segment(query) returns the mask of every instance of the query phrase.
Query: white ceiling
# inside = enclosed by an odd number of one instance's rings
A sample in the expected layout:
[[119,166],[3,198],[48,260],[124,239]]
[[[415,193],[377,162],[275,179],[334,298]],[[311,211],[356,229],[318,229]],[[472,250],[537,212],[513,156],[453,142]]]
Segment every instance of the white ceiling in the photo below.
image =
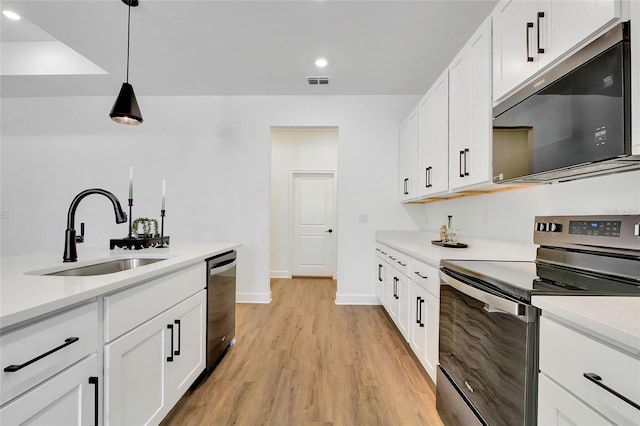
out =
[[[423,94],[492,9],[498,0],[398,1],[216,1],[204,0],[192,1],[140,0],[140,6],[132,9],[130,82],[138,95],[279,95],[338,94],[358,95],[379,94]],[[93,75],[3,75],[0,79],[2,97],[41,96],[115,95],[125,78],[127,7],[119,0],[33,0],[3,1],[1,8],[17,11],[26,20],[14,22],[2,17],[2,42],[59,40],[108,73]],[[328,86],[308,86],[306,76],[326,75],[332,78]],[[315,67],[314,60],[320,56],[326,57],[330,63],[323,71]],[[34,24],[36,33],[15,26],[22,24]]]

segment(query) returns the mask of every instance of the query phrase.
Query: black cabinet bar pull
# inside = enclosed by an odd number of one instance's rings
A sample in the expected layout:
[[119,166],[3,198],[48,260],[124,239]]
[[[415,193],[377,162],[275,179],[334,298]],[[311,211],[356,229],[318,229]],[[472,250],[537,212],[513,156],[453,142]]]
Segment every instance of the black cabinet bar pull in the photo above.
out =
[[168,324],[167,327],[170,331],[171,329],[171,344],[170,348],[169,355],[167,358],[167,362],[173,362],[174,359],[173,358],[174,352],[173,354],[174,340],[174,333],[173,324]]
[[381,283],[383,281],[381,275],[382,270],[382,266],[380,263],[378,266],[378,279]]
[[419,304],[419,303],[421,299],[422,298],[418,297],[416,299],[416,323],[419,324],[420,324]]
[[55,348],[32,359],[22,364],[18,365],[10,365],[4,368],[4,372],[16,372],[23,368],[36,362],[52,354],[57,351],[62,349],[78,341],[80,339],[77,337],[69,337],[64,340],[65,343]]
[[537,52],[541,54],[545,53],[545,49],[540,47],[540,30],[541,18],[545,18],[545,13],[543,12],[538,12],[537,17]]
[[601,382],[602,378],[598,375],[594,373],[584,373],[583,376],[592,382],[606,390],[625,402],[629,404],[638,410],[640,410],[640,405],[607,386]]
[[421,278],[426,279],[428,279],[428,277],[421,274],[419,271],[415,271],[414,273]]
[[177,326],[178,330],[178,347],[177,351],[174,352],[174,355],[180,356],[181,344],[181,320],[176,319],[174,322]]
[[94,376],[92,376],[88,378],[89,385],[90,384],[91,384],[95,385],[94,402],[94,426],[98,426],[99,420],[99,385],[98,387],[99,382],[99,378]]
[[527,22],[526,25],[526,50],[527,62],[533,62],[534,58],[530,56],[529,47],[530,43],[529,39],[529,35],[530,29],[534,26],[533,22]]
[[468,168],[467,167],[468,159],[468,155],[470,150],[467,148],[465,148],[464,153],[464,174],[465,176],[469,176]]
[[425,187],[428,188],[429,186],[429,167],[426,167],[425,170]]
[[462,149],[459,153],[459,177],[464,177],[463,171],[463,167],[462,162],[463,164],[463,158],[464,152]]
[[422,310],[423,312],[422,306],[426,300],[421,298],[420,301],[419,314],[420,312],[420,320],[419,325],[420,327],[424,327],[426,325],[423,323],[423,319]]

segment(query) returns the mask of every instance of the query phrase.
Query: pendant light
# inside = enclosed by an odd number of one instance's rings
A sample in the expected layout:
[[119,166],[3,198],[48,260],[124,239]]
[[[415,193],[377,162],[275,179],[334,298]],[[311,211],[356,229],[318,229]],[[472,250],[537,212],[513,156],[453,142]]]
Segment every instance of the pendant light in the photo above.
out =
[[133,88],[128,82],[129,72],[130,31],[131,7],[137,7],[139,3],[138,0],[122,0],[128,7],[128,19],[127,42],[127,57],[126,82],[122,84],[119,94],[113,106],[110,116],[112,120],[120,124],[133,125],[138,125],[142,124],[143,120],[135,95]]

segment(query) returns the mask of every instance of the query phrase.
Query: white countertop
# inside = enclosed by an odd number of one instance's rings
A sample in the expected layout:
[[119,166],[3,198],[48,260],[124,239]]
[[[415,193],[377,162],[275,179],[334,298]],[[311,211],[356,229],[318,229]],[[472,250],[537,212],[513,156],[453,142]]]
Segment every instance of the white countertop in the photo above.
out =
[[[640,297],[626,297],[566,296],[532,296],[532,304],[542,310],[542,315],[552,316],[602,340],[640,357]],[[531,261],[535,260],[537,245],[497,240],[470,238],[462,240],[470,247],[462,249],[444,248],[431,244],[431,240],[440,239],[436,233],[412,231],[377,231],[376,241],[438,268],[441,259],[498,260],[510,260]]]
[[542,315],[554,317],[579,329],[588,334],[631,353],[640,359],[640,297],[628,297],[564,296],[532,296],[532,304],[542,310]]
[[441,259],[452,259],[513,260],[530,261],[535,260],[537,245],[530,243],[524,243],[490,239],[466,238],[461,241],[469,246],[465,248],[447,248],[434,245],[430,241],[439,239],[439,235],[435,233],[412,231],[376,231],[376,237],[377,241],[433,266],[438,267]]
[[[61,259],[61,253],[53,254],[49,253],[7,257],[1,258],[0,305],[0,329],[91,299],[95,297],[131,286],[196,264],[211,256],[239,247],[238,243],[196,243],[172,245],[166,248],[153,248],[133,251],[117,249],[116,250],[83,248],[79,256],[79,262],[63,263]],[[129,257],[167,257],[167,260],[116,273],[86,277],[43,276],[39,274],[77,267],[85,266],[110,260]]]

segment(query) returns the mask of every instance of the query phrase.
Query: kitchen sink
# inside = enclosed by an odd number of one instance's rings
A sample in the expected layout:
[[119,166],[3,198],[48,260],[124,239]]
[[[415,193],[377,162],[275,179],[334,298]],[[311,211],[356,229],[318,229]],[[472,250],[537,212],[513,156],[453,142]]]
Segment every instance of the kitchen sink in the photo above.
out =
[[54,276],[89,276],[102,275],[114,273],[132,269],[162,261],[168,258],[126,258],[124,259],[119,259],[83,266],[63,270],[44,274],[41,275]]

